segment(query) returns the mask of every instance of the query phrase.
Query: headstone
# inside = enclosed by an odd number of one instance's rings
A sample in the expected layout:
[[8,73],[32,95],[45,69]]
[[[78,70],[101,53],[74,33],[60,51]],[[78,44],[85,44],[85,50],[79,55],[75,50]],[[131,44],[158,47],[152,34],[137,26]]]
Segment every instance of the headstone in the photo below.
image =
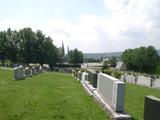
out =
[[40,64],[39,68],[39,72],[42,73],[43,72],[43,68]]
[[30,68],[31,67],[26,67],[25,70],[25,76],[27,77],[31,77],[32,76],[32,72]]
[[43,64],[43,69],[47,71],[51,70],[50,69],[48,64]]
[[140,75],[142,76],[138,76],[137,83],[136,84],[149,87],[152,87],[152,78],[144,76]]
[[124,100],[125,90],[125,86],[124,82],[121,81],[115,78],[105,74],[101,73],[99,73],[98,76],[98,82],[97,91],[102,97],[107,104],[108,102],[110,106],[117,112],[123,112],[124,110]]
[[160,98],[159,98],[152,96],[147,96],[145,97],[144,110],[144,120],[160,120]]
[[12,79],[16,80],[20,80],[24,78],[24,74],[23,67],[21,66],[19,67],[14,68],[14,78]]
[[81,80],[82,78],[82,72],[80,71],[78,71],[78,79]]
[[88,79],[88,74],[85,72],[83,72],[82,75],[82,81],[87,81]]
[[126,82],[135,84],[136,82],[136,77],[133,75],[126,75],[125,78]]
[[125,75],[121,75],[120,79],[121,80],[119,81],[126,82]]
[[37,74],[36,68],[34,67],[32,67],[32,74],[35,75]]
[[156,79],[155,79],[154,83],[154,87],[159,88],[160,88],[160,78]]
[[97,81],[98,73],[94,70],[88,69],[88,80],[92,85],[94,88],[97,88]]

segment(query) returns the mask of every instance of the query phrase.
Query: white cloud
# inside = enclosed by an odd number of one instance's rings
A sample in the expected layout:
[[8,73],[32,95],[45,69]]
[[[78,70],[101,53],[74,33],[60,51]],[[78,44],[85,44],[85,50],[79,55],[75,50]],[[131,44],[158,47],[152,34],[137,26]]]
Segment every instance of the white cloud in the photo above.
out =
[[123,50],[127,48],[132,48],[142,46],[152,45],[156,47],[156,48],[160,48],[160,41],[159,37],[160,33],[160,21],[159,23],[160,15],[160,2],[157,0],[104,0],[104,4],[111,13],[110,17],[104,18],[92,14],[84,14],[80,15],[79,20],[75,23],[70,23],[60,18],[53,18],[52,20],[44,22],[43,24],[34,24],[31,22],[25,21],[27,22],[17,21],[10,21],[0,22],[1,26],[0,27],[1,31],[10,27],[14,29],[19,29],[28,26],[32,27],[34,29],[41,29],[45,33],[53,38],[56,45],[61,46],[62,40],[65,45],[69,45],[71,49],[76,48],[80,49],[84,52],[106,52],[119,51]]

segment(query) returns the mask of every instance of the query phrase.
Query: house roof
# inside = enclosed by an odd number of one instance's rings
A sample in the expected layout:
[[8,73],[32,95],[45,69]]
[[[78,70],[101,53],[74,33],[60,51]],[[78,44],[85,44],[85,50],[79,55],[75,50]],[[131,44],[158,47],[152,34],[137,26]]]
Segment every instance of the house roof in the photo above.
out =
[[120,70],[121,68],[124,64],[123,62],[117,62],[117,64],[115,68],[115,69]]

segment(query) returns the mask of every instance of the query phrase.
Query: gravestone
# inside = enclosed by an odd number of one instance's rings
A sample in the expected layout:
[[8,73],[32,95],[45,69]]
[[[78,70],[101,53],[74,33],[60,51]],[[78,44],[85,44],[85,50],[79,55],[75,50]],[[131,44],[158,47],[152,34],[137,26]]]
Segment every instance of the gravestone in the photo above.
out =
[[40,64],[39,68],[39,72],[42,73],[43,72],[43,68]]
[[81,80],[82,78],[82,72],[80,71],[78,71],[78,79]]
[[108,102],[110,106],[117,112],[123,112],[124,110],[124,100],[125,90],[125,86],[124,82],[121,81],[115,78],[105,74],[101,73],[99,73],[98,76],[98,82],[97,91],[102,97],[107,104]]
[[152,96],[145,96],[144,111],[144,120],[160,120],[160,98],[159,98]]
[[160,88],[160,78],[156,79],[155,79],[154,83],[154,87],[159,88]]
[[25,70],[25,76],[27,77],[31,77],[32,76],[32,72],[30,68],[31,67],[26,67]]
[[88,79],[88,74],[85,72],[83,72],[82,75],[82,81],[87,81]]
[[37,73],[39,74],[40,73],[39,69],[39,65],[36,65],[35,68]]
[[136,77],[133,75],[127,75],[125,76],[126,82],[134,84],[136,84]]
[[34,67],[30,68],[32,69],[32,74],[35,75],[37,74],[36,68]]
[[140,75],[142,76],[138,76],[138,78],[136,84],[149,87],[152,87],[153,82],[152,84],[152,78],[144,76]]
[[88,80],[92,85],[94,88],[97,88],[97,79],[98,73],[94,70],[88,69]]
[[125,75],[121,75],[120,79],[121,80],[119,81],[126,82]]
[[14,76],[13,80],[19,80],[24,79],[24,74],[23,67],[22,66],[14,68]]
[[43,64],[43,69],[47,71],[51,70],[50,69],[48,64]]

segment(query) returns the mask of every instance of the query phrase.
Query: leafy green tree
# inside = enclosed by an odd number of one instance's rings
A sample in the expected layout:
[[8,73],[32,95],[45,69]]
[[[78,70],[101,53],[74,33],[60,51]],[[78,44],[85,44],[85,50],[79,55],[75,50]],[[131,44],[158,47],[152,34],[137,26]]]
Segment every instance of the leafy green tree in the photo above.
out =
[[77,50],[78,49],[73,49],[75,50],[71,50],[69,53],[69,62],[73,64],[78,64],[83,63],[83,53],[82,52]]
[[108,63],[109,63],[111,67],[115,67],[117,62],[116,57],[114,55],[113,57],[109,59]]
[[33,32],[31,28],[25,28],[19,31],[20,37],[20,41],[21,39],[20,44],[20,51],[22,59],[22,63],[23,62],[27,64],[32,63],[36,58],[34,48],[36,38],[36,34]]
[[7,36],[5,31],[1,31],[0,34],[0,59],[2,62],[3,67],[4,66],[6,57],[7,47],[6,48],[7,44]]
[[62,54],[64,57],[65,54],[64,43],[62,41]]
[[58,49],[56,48],[57,47],[52,44],[52,39],[49,37],[48,37],[44,39],[46,40],[45,44],[45,51],[46,49],[45,57],[46,55],[45,59],[46,57],[46,62],[45,63],[49,64],[51,68],[52,67],[58,62]]
[[156,68],[159,62],[159,56],[156,50],[153,46],[149,46],[147,47],[143,47],[132,49],[128,49],[123,52],[122,57],[123,62],[126,64],[128,69],[131,70],[137,71],[139,72],[154,73],[156,70]]
[[45,50],[45,35],[41,32],[43,31],[37,30],[36,33],[36,38],[34,43],[34,47],[35,55],[36,56],[34,60],[35,63],[40,63],[41,65],[45,63],[45,56],[46,58],[45,54],[47,53],[44,53],[48,51]]
[[6,33],[7,37],[7,42],[6,49],[7,49],[6,53],[7,57],[11,62],[16,63],[18,62],[19,54],[20,43],[19,38],[19,33],[17,31],[13,31],[9,28],[7,31],[7,35]]

